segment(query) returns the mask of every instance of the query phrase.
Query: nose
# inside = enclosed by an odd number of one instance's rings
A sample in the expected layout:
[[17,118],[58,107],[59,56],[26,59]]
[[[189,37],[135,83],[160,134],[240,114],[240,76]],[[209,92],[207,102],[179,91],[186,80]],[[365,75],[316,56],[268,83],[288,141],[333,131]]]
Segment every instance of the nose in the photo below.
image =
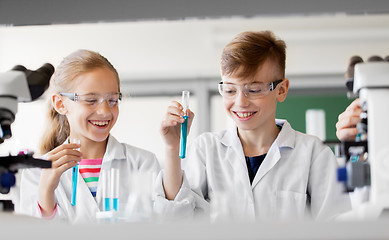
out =
[[250,102],[249,102],[248,98],[245,94],[243,89],[241,89],[237,94],[235,100],[235,104],[238,106],[243,107],[248,106]]
[[111,111],[110,106],[109,108],[108,104],[106,100],[104,100],[99,104],[98,105],[96,109],[96,112],[101,115],[106,115],[110,113]]

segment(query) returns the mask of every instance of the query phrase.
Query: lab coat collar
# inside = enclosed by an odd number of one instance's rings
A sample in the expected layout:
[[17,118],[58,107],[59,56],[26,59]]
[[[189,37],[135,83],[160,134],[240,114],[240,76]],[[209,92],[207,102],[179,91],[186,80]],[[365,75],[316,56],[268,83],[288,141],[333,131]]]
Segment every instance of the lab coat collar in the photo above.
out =
[[[282,127],[282,128],[276,139],[274,143],[276,143],[278,147],[287,147],[294,148],[295,142],[295,133],[294,131],[291,127],[287,120],[279,119],[275,119],[276,125]],[[221,143],[225,145],[230,147],[240,145],[241,147],[241,143],[237,133],[237,127],[238,126],[234,125],[231,127],[220,136],[220,139]]]
[[275,142],[279,148],[283,147],[287,147],[294,148],[295,144],[295,132],[292,128],[288,121],[281,119],[276,119],[276,125],[282,127],[282,128],[275,141]]
[[[111,161],[114,159],[125,159],[124,149],[117,147],[121,145],[111,134],[108,137],[108,141],[105,153],[103,157],[103,160],[104,162]],[[69,143],[69,136],[65,141],[64,143]]]
[[[288,122],[286,120],[276,119],[276,124],[282,128],[276,139],[273,143],[269,150],[265,159],[260,167],[257,172],[252,184],[252,188],[265,176],[267,172],[269,172],[281,158],[280,148],[294,148],[295,142],[295,133]],[[235,152],[238,156],[241,163],[247,172],[247,169],[244,152],[239,138],[237,132],[237,127],[233,126],[223,133],[220,139],[221,143],[228,147],[232,147]]]
[[115,159],[126,159],[123,147],[119,147],[117,146],[122,146],[117,140],[116,138],[115,138],[110,134],[108,138],[108,141],[105,154],[103,158],[103,162],[107,162],[111,161]]

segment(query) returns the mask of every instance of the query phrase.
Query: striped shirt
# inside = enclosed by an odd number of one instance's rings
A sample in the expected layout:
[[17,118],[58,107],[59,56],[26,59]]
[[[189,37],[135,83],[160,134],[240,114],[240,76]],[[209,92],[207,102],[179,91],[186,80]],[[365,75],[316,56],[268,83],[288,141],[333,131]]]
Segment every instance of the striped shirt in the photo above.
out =
[[96,197],[97,186],[101,168],[102,163],[102,159],[82,159],[79,163],[79,171],[81,175],[86,183],[94,198],[95,197]]

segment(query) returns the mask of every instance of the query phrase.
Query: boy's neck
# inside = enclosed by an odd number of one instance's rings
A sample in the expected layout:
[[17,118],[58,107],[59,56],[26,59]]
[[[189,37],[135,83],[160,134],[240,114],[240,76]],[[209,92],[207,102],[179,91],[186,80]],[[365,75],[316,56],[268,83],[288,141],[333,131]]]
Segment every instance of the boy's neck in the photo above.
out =
[[244,131],[238,129],[238,135],[240,139],[245,156],[251,157],[255,156],[259,156],[263,154],[267,153],[273,143],[277,137],[280,131],[275,123],[265,129],[247,130],[242,130]]

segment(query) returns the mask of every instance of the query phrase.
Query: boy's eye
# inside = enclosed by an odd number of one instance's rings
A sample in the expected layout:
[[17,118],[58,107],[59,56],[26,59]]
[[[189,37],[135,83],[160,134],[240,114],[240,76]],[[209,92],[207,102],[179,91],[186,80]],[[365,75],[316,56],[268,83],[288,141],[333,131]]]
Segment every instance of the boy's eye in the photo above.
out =
[[97,103],[98,100],[94,98],[90,98],[83,100],[88,104],[93,104]]
[[252,88],[247,90],[251,93],[259,93],[263,90],[260,88]]
[[229,88],[225,88],[224,91],[224,92],[228,94],[232,94],[236,93],[236,89],[235,88],[227,87]]
[[109,101],[111,104],[115,104],[118,103],[118,99],[109,99]]

